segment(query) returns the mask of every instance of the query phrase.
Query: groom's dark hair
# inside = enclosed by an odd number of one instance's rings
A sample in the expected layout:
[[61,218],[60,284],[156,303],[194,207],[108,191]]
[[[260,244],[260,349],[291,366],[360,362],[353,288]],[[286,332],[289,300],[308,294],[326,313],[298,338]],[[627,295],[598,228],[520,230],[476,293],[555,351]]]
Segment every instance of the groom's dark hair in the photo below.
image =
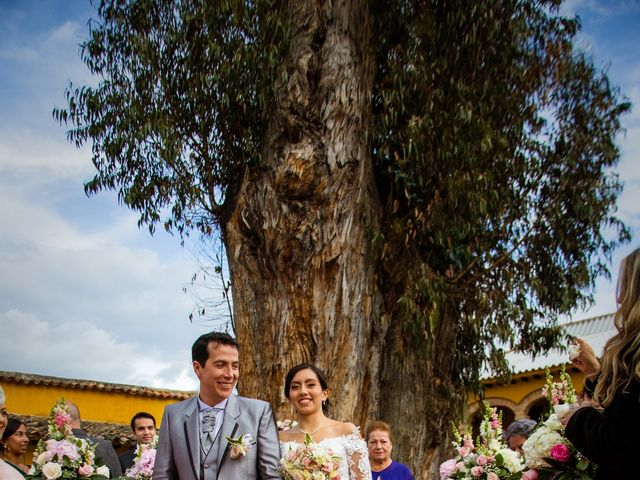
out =
[[194,343],[192,347],[192,361],[197,361],[202,366],[204,366],[209,355],[208,348],[209,343],[215,342],[215,347],[221,344],[232,346],[239,350],[239,345],[236,339],[232,337],[226,332],[216,332],[214,331],[201,335]]

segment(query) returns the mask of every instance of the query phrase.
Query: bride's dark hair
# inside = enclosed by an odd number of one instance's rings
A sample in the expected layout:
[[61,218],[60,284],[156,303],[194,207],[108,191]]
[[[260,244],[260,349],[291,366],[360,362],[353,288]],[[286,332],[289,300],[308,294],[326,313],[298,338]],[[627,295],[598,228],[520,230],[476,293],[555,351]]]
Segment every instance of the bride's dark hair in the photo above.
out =
[[[290,369],[286,376],[285,381],[284,391],[286,399],[290,399],[289,390],[290,392],[291,383],[295,375],[302,370],[309,369],[313,371],[317,377],[323,391],[324,390],[328,390],[329,388],[323,373],[319,368],[312,364],[306,363],[302,363]],[[330,406],[328,399],[322,402],[322,409],[324,414],[328,415]]]

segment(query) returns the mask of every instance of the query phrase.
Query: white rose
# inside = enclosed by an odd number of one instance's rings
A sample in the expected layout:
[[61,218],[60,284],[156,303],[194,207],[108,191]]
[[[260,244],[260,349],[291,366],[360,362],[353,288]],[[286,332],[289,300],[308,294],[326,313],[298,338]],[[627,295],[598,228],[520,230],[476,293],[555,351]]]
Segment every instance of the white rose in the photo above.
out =
[[109,478],[110,476],[110,472],[108,467],[103,465],[103,466],[98,467],[95,472],[98,476],[99,475]]
[[504,465],[510,473],[518,472],[522,471],[525,466],[523,461],[518,452],[512,450],[508,448],[502,448],[496,453],[501,455],[503,459]]
[[555,412],[556,418],[561,419],[568,414],[571,408],[571,406],[567,404],[558,404],[560,405],[554,405],[553,407]]
[[47,463],[47,452],[42,452],[37,458],[35,463],[41,467],[46,463]]
[[522,446],[527,466],[535,469],[549,467],[545,460],[544,462],[544,457],[548,457],[550,449],[555,445],[565,442],[564,437],[556,431],[546,428],[546,426],[542,426],[535,431],[525,442]]
[[42,468],[42,472],[47,480],[53,480],[61,477],[62,473],[62,469],[59,463],[51,462],[47,462]]
[[556,414],[551,414],[547,420],[544,423],[545,426],[554,431],[562,431],[564,428],[562,424],[559,420]]
[[579,356],[581,352],[580,345],[580,344],[575,343],[571,343],[568,348],[569,358],[572,361],[576,360]]

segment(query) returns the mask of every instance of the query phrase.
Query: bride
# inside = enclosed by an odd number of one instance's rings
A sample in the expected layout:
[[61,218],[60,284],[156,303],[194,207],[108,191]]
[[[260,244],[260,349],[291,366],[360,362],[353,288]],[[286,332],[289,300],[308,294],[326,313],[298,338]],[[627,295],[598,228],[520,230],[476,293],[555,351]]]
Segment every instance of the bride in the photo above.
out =
[[343,480],[371,480],[371,473],[366,445],[359,432],[359,428],[352,423],[333,420],[326,416],[328,409],[328,387],[322,372],[313,365],[304,363],[294,367],[288,372],[285,382],[285,395],[296,411],[298,424],[292,428],[279,432],[281,451],[283,455],[302,444],[307,433],[314,442],[332,451],[334,455],[340,457],[339,478]]

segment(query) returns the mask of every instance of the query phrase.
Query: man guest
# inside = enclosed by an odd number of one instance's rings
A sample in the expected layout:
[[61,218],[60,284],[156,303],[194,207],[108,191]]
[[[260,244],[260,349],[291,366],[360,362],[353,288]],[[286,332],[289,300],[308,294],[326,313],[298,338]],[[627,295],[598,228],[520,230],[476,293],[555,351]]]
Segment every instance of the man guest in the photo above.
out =
[[[280,455],[276,424],[270,404],[263,401],[232,395],[239,376],[239,349],[237,341],[226,333],[212,332],[198,338],[192,348],[192,366],[199,380],[199,394],[195,397],[166,407],[162,419],[153,475],[154,480],[196,479],[201,480],[256,480],[281,480],[278,471]],[[234,448],[229,439],[236,442],[243,442],[243,448]]]
[[81,420],[79,408],[74,403],[67,401],[66,403],[68,415],[72,418],[70,423],[73,435],[78,438],[87,440],[97,445],[95,453],[96,459],[109,468],[110,474],[110,478],[115,478],[122,475],[120,464],[116,453],[110,441],[103,439],[89,436],[85,430],[81,428]]
[[136,449],[138,445],[149,445],[153,440],[156,433],[156,422],[154,417],[150,413],[144,412],[137,412],[132,418],[130,424],[136,440],[136,446],[119,455],[118,457],[123,473],[134,465]]
[[373,480],[415,480],[410,471],[404,464],[402,464],[391,460],[392,442],[390,426],[386,423],[381,421],[375,421],[369,425],[366,431],[366,439]]

